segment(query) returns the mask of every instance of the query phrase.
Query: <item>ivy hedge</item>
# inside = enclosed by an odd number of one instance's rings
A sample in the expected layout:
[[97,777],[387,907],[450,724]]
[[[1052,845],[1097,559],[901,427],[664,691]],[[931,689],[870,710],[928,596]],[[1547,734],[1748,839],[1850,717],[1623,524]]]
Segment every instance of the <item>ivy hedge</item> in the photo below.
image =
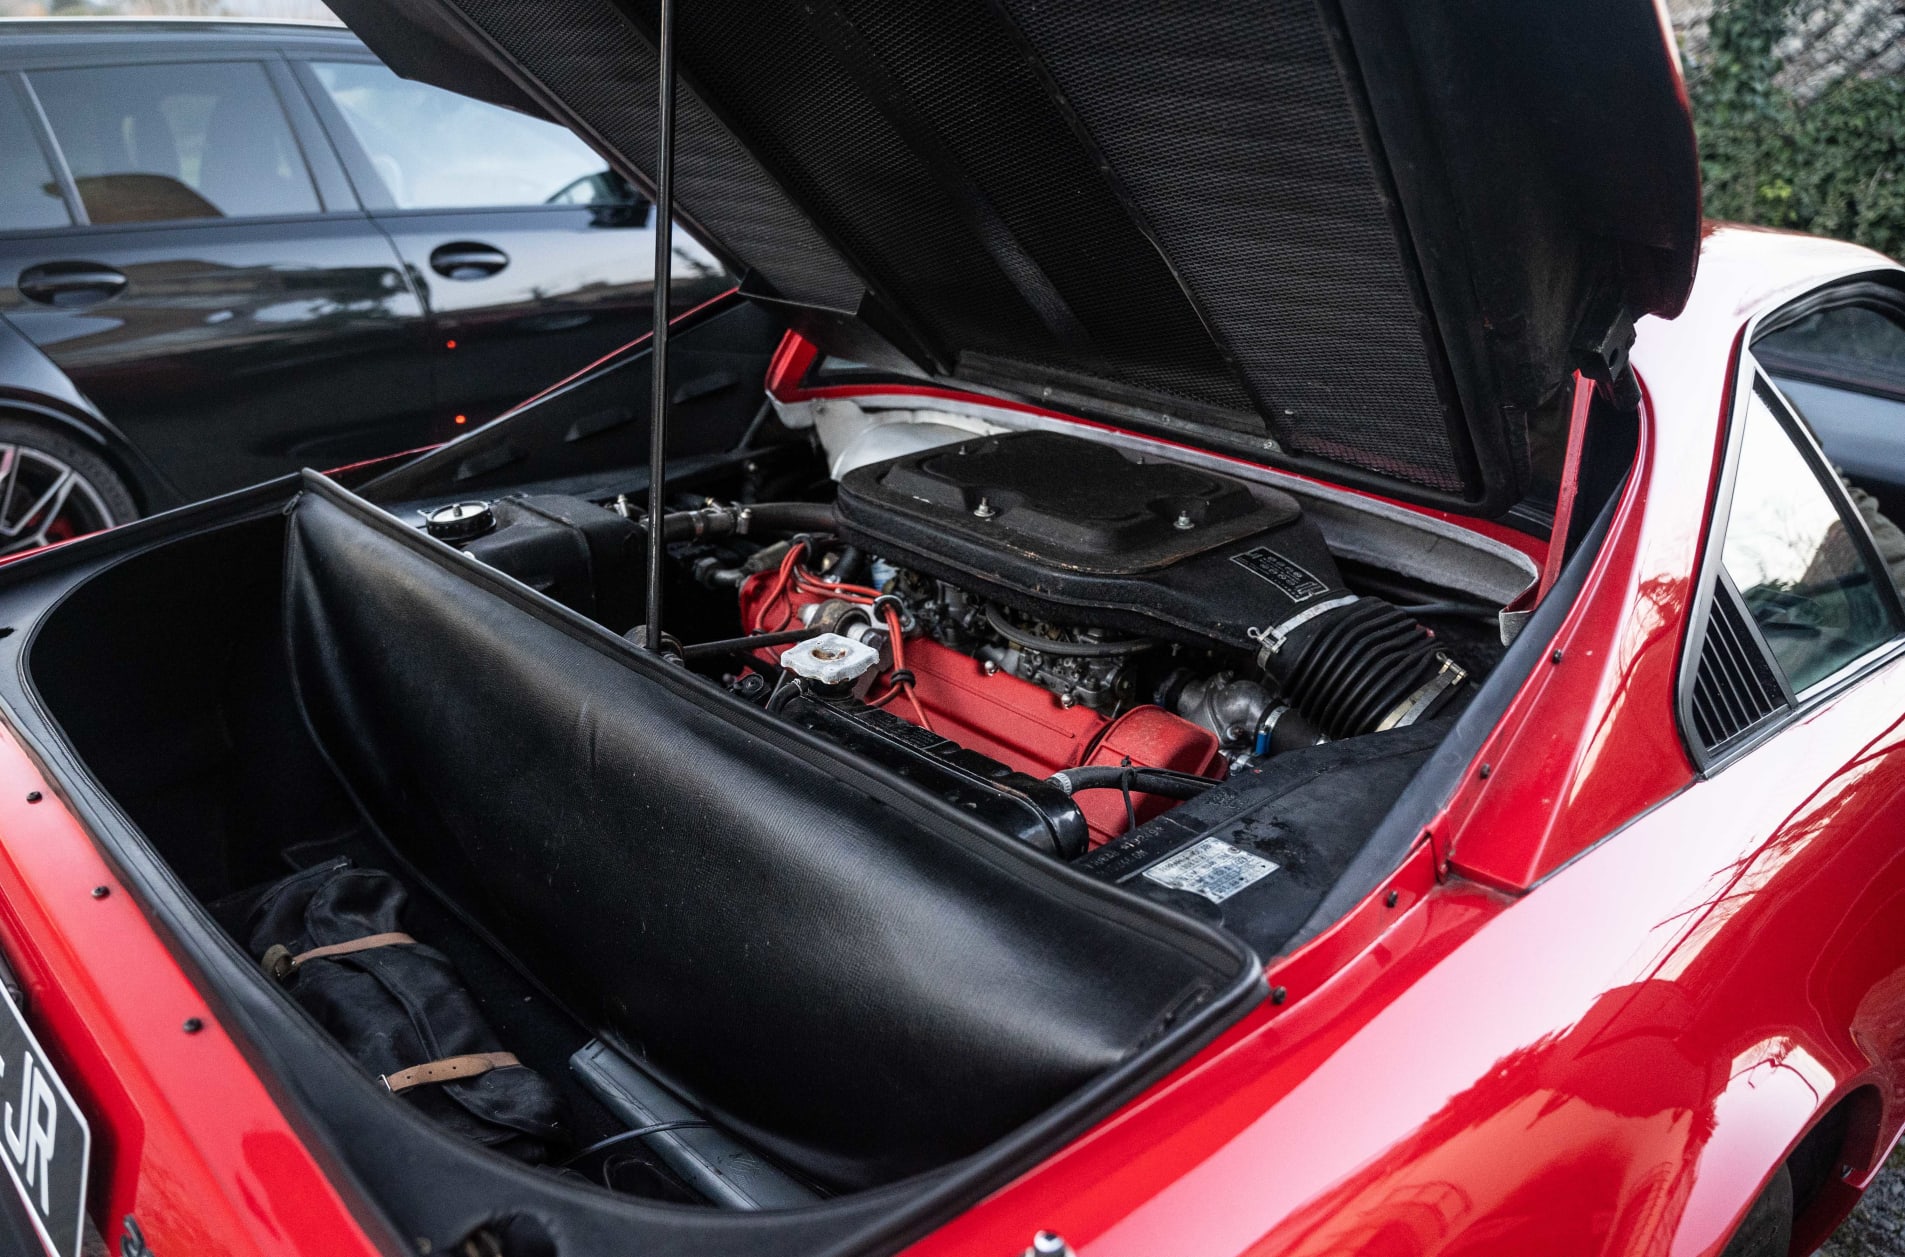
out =
[[1782,63],[1775,49],[1796,15],[1797,0],[1721,0],[1712,15],[1708,47],[1689,83],[1703,168],[1707,217],[1794,229],[1857,241],[1896,257],[1905,253],[1905,81],[1846,75],[1804,103],[1774,82]]

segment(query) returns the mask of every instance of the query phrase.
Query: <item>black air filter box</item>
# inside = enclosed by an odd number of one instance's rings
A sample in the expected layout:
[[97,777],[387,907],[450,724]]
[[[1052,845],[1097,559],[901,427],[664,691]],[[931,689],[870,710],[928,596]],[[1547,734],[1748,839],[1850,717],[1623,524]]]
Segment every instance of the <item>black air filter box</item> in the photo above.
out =
[[1281,624],[1295,613],[1346,592],[1322,537],[1288,495],[1178,463],[1140,460],[1102,443],[1057,433],[1029,432],[980,438],[857,469],[843,478],[835,508],[847,539],[880,556],[1046,618],[1200,642],[1215,639],[1254,649],[1248,630]]

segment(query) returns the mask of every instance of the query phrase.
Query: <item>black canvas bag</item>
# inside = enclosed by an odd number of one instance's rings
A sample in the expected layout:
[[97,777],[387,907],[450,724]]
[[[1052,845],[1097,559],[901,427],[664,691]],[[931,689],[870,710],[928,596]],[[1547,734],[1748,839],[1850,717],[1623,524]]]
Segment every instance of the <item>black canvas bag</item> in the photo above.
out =
[[563,1131],[561,1099],[548,1081],[505,1051],[447,956],[403,933],[401,918],[408,893],[400,882],[380,870],[356,867],[341,857],[296,873],[269,888],[252,908],[245,933],[250,950],[295,999],[321,1023],[357,1061],[402,1099],[464,1136],[528,1162],[540,1162]]

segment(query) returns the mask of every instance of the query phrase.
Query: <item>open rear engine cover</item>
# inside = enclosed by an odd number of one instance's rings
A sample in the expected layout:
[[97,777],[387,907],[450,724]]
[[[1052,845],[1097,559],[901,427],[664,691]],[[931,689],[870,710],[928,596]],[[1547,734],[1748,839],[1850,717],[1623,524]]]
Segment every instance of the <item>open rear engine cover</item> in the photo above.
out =
[[1345,591],[1328,549],[1293,497],[1213,473],[1169,462],[1143,462],[1105,444],[1057,433],[1029,432],[979,438],[856,469],[841,481],[836,507],[846,539],[896,563],[939,577],[1041,616],[1201,642],[1214,638],[1251,648],[1248,630],[1278,624],[1299,610]]

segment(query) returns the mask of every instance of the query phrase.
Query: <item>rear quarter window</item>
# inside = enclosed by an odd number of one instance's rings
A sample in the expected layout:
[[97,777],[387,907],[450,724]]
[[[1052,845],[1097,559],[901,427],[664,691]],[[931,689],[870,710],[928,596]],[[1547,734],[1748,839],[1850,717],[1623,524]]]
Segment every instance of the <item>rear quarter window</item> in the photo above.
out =
[[320,204],[301,152],[263,67],[248,61],[107,66],[37,71],[28,75],[93,223],[116,223],[317,213]]
[[10,77],[0,73],[0,231],[43,229],[69,225],[72,221],[53,170],[25,108],[25,100]]
[[1755,388],[1737,435],[1739,446],[1731,508],[1721,559],[1791,688],[1801,693],[1896,635],[1890,603],[1879,584],[1890,577],[1873,563],[1862,524],[1820,476],[1774,408],[1777,403],[1763,384]]

